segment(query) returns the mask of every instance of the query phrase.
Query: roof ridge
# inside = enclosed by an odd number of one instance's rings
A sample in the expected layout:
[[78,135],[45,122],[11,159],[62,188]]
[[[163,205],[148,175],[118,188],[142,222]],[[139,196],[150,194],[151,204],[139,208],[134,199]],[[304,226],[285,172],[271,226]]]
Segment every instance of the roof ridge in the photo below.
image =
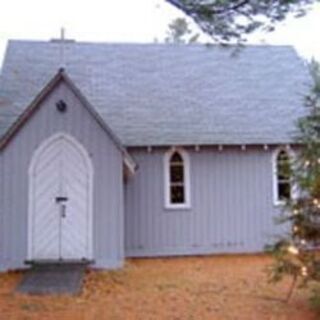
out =
[[[289,44],[265,44],[249,43],[241,45],[240,46],[236,44],[224,45],[206,42],[202,43],[178,44],[172,43],[138,42],[132,42],[98,41],[90,41],[80,40],[80,41],[72,39],[70,42],[67,38],[66,43],[69,45],[86,45],[123,46],[144,46],[165,47],[180,48],[205,47],[226,48],[224,49],[233,48],[269,48],[294,48],[294,46]],[[59,44],[59,41],[48,39],[50,40],[32,39],[8,39],[8,43],[14,43],[45,44]]]

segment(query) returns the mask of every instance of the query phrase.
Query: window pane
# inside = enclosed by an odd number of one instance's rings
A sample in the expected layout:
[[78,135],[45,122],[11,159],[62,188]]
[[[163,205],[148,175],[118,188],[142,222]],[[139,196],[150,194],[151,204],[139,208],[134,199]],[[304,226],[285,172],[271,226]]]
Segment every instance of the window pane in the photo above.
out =
[[281,200],[286,200],[290,199],[291,189],[290,183],[286,182],[279,182],[278,185],[278,199]]
[[277,156],[277,169],[278,179],[288,179],[290,176],[290,159],[288,153],[285,151],[283,150],[279,152]]
[[278,162],[277,169],[277,171],[278,179],[282,180],[286,180],[290,179],[291,174],[291,170],[289,161],[285,161],[287,162]]
[[288,153],[286,151],[282,150],[278,153],[277,159],[280,161],[288,161],[289,159]]
[[182,157],[181,156],[178,152],[175,152],[171,157],[170,162],[178,163],[182,163],[183,161]]
[[183,177],[184,172],[183,167],[182,165],[171,165],[170,170],[170,181],[173,182],[183,182],[184,180],[184,175]]
[[171,203],[176,204],[183,204],[185,201],[184,191],[184,187],[182,186],[171,186],[170,189],[170,197]]

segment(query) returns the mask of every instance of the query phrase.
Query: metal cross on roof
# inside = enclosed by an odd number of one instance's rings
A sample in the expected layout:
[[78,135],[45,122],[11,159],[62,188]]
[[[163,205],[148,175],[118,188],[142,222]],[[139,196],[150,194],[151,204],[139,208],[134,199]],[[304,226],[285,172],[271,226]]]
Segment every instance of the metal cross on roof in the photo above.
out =
[[60,31],[60,42],[59,40],[60,48],[60,66],[61,68],[65,68],[65,47],[64,49],[65,43],[65,29],[63,26]]

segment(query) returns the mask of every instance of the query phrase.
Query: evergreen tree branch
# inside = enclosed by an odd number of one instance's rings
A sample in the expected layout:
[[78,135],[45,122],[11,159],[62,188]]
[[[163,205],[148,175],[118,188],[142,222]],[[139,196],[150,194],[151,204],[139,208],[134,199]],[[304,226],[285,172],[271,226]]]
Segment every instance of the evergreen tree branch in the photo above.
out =
[[310,9],[317,0],[226,0],[165,0],[180,10],[193,19],[205,33],[209,35],[215,40],[220,42],[241,41],[245,40],[247,35],[258,30],[268,32],[274,30],[276,23],[285,19],[288,15],[292,14],[296,17],[304,16]]

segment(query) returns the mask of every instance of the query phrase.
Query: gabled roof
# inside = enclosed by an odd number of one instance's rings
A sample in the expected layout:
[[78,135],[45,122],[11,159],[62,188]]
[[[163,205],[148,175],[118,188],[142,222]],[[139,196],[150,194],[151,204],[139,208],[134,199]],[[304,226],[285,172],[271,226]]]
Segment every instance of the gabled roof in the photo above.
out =
[[9,142],[20,129],[24,124],[36,111],[41,105],[44,100],[61,81],[63,81],[75,95],[79,99],[82,104],[111,139],[124,156],[124,162],[130,172],[134,172],[136,168],[136,164],[132,158],[125,149],[120,141],[108,126],[104,120],[102,120],[100,116],[76,86],[64,70],[63,68],[60,68],[54,76],[44,87],[38,94],[34,99],[23,111],[16,119],[1,138],[0,141],[0,150],[4,149]]
[[[233,56],[234,49],[200,45],[121,44],[87,43],[69,42],[64,44],[64,64],[76,85],[92,104],[99,115],[126,146],[184,145],[207,144],[269,144],[290,143],[295,133],[295,121],[305,113],[303,100],[309,89],[311,81],[307,68],[291,46],[249,46]],[[4,62],[0,82],[0,134],[4,134],[26,106],[31,102],[51,76],[61,65],[61,43],[55,42],[10,41]]]

